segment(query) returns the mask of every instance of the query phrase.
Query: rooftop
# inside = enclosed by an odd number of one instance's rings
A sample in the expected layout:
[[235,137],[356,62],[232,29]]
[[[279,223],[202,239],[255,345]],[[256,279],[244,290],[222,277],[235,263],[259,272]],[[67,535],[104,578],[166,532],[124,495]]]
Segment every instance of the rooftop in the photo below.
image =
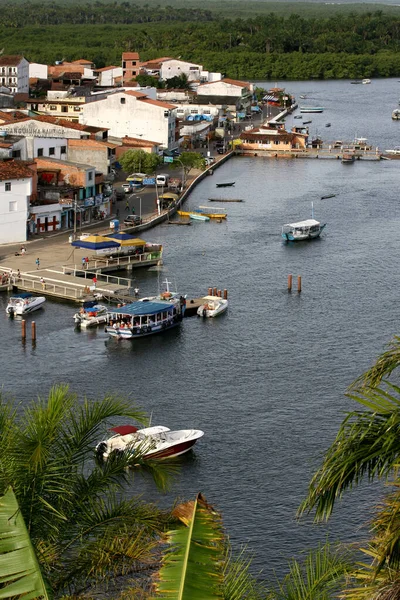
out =
[[0,181],[12,179],[21,179],[29,177],[32,177],[33,173],[24,163],[20,161],[10,160],[0,161]]
[[1,55],[0,58],[0,66],[18,66],[21,61],[24,57],[21,55]]

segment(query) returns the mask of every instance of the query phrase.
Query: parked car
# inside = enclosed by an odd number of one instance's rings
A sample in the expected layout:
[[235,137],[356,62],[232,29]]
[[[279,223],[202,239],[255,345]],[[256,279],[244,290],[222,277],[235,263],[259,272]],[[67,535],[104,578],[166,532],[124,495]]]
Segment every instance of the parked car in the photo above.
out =
[[126,193],[130,192],[132,188],[131,189],[131,184],[129,183],[124,183],[123,182],[122,187],[125,192]]
[[142,219],[140,216],[136,215],[128,215],[124,220],[124,225],[127,226],[137,226],[141,224],[142,224]]
[[205,157],[205,159],[204,159],[207,166],[209,166],[215,163],[215,158],[213,157]]
[[223,146],[219,146],[218,148],[217,146],[217,153],[220,154],[224,154],[225,152],[224,148]]

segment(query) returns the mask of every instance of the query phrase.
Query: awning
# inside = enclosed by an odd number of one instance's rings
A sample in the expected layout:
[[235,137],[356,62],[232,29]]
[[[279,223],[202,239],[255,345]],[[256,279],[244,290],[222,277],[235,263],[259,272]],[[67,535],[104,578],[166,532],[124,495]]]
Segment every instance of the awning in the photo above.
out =
[[84,240],[77,240],[72,242],[71,245],[77,247],[93,250],[97,250],[111,248],[116,248],[120,246],[120,243],[102,236],[96,236],[95,235],[86,237]]
[[118,246],[122,247],[131,246],[142,246],[142,247],[146,245],[146,241],[142,239],[133,237],[128,234],[124,233],[116,233],[114,234],[110,234],[104,237],[117,241]]
[[174,304],[167,301],[163,302],[164,301],[151,302],[153,301],[137,301],[124,306],[119,308],[112,309],[111,308],[109,312],[113,314],[120,314],[134,316],[138,316],[153,315],[166,311],[170,312],[175,308]]
[[161,195],[159,195],[159,199],[163,199],[176,201],[179,197],[179,195],[174,193],[169,192]]

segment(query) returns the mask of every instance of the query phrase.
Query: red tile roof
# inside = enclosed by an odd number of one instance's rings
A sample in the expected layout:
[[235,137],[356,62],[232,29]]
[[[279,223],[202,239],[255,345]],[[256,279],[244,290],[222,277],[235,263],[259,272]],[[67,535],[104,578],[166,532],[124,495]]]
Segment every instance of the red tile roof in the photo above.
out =
[[122,59],[133,60],[139,60],[139,53],[135,52],[125,52],[123,53],[122,54]]
[[73,63],[71,64],[84,64],[82,65],[89,64],[93,64],[92,61],[90,61],[86,59],[79,59],[71,62]]
[[27,117],[28,116],[24,113],[20,111],[13,111],[9,112],[3,111],[0,110],[0,121],[10,122],[18,119],[22,119]]
[[227,83],[231,85],[236,85],[236,86],[249,88],[250,84],[249,82],[245,82],[228,78],[223,78],[225,79],[209,82],[207,82],[198,86],[199,88],[204,86],[206,85],[210,85],[220,83]]
[[176,108],[176,106],[162,101],[157,100],[153,100],[149,98],[145,97],[146,98],[140,98],[140,101],[143,102],[171,110]]
[[58,125],[62,127],[83,131],[90,132],[107,131],[108,128],[99,127],[84,125],[61,118],[43,115],[32,117],[27,117],[15,120],[14,122],[22,122],[30,120],[48,123]]
[[16,161],[12,160],[8,161],[0,161],[0,181],[12,179],[21,179],[25,178],[32,177],[33,173],[22,161]]
[[130,90],[123,92],[120,93],[124,93],[131,96],[135,97],[139,99],[147,98],[147,95],[142,92]]
[[1,56],[0,57],[0,66],[18,66],[21,61],[24,57],[21,55],[3,55]]
[[139,138],[137,138],[126,136],[122,139],[122,146],[148,147],[152,147],[161,144],[158,142],[156,142]]
[[121,67],[117,67],[112,65],[113,66],[107,66],[102,68],[94,69],[95,72],[102,72],[118,68],[122,68]]

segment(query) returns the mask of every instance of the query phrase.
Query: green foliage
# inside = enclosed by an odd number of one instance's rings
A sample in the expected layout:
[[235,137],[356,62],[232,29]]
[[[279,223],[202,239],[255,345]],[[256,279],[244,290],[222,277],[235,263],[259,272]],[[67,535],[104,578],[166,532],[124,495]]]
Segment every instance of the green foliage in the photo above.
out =
[[[3,399],[0,404],[0,490],[5,491],[12,486],[40,564],[53,590],[59,594],[64,591],[74,590],[120,574],[152,560],[152,550],[167,517],[155,507],[136,498],[125,498],[126,484],[132,480],[134,471],[127,468],[131,460],[124,454],[100,467],[94,463],[94,447],[104,435],[109,419],[129,417],[144,423],[146,416],[129,402],[108,395],[101,401],[80,400],[64,386],[53,387],[47,399],[42,399],[17,412]],[[145,461],[138,455],[134,463],[140,465]]]
[[11,488],[8,488],[4,495],[0,497],[0,578],[1,584],[0,597],[4,599],[9,598],[15,598],[21,594],[27,600],[43,599],[47,600],[51,597],[46,589],[38,562],[16,498]]
[[130,174],[134,172],[143,173],[155,173],[157,168],[163,163],[163,159],[158,155],[153,153],[149,153],[142,150],[129,150],[120,157],[119,161],[124,171]]
[[223,598],[222,590],[223,574],[222,568],[223,544],[224,539],[220,515],[207,503],[200,493],[194,502],[187,502],[176,507],[173,513],[185,526],[168,532],[167,539],[172,548],[163,556],[163,565],[158,574],[155,587],[160,597],[176,600],[217,600]]
[[176,158],[174,162],[183,166],[185,173],[188,174],[192,168],[199,169],[205,169],[205,161],[203,155],[199,153],[195,152],[182,152],[179,158]]
[[340,585],[345,582],[345,577],[350,571],[353,565],[348,554],[343,548],[333,547],[328,543],[306,553],[304,562],[293,558],[289,565],[289,572],[282,581],[278,581],[268,597],[269,600],[328,600],[334,597],[333,592],[338,590]]
[[154,87],[158,89],[162,89],[166,86],[164,82],[159,80],[159,78],[148,75],[143,74],[141,75],[136,76],[136,80],[138,84],[142,87]]
[[[139,7],[128,2],[107,4],[98,2],[71,10],[70,6],[61,4],[11,3],[3,4],[0,19],[0,36],[8,54],[24,53],[31,62],[51,63],[62,58],[73,60],[85,57],[94,61],[98,68],[107,64],[120,64],[122,51],[133,49],[139,51],[142,61],[166,55],[202,64],[207,70],[221,72],[232,78],[281,80],[288,79],[319,79],[400,76],[400,16],[398,10],[390,13],[375,10],[363,13],[336,11],[331,19],[323,16],[308,18],[303,16],[302,5],[298,5],[299,14],[290,14],[290,9],[246,18],[231,19],[202,9],[179,9],[165,6]],[[270,5],[259,2],[260,7]]]
[[172,77],[172,78],[166,80],[165,84],[168,89],[190,89],[190,85],[187,78],[186,74],[182,73],[181,75]]

